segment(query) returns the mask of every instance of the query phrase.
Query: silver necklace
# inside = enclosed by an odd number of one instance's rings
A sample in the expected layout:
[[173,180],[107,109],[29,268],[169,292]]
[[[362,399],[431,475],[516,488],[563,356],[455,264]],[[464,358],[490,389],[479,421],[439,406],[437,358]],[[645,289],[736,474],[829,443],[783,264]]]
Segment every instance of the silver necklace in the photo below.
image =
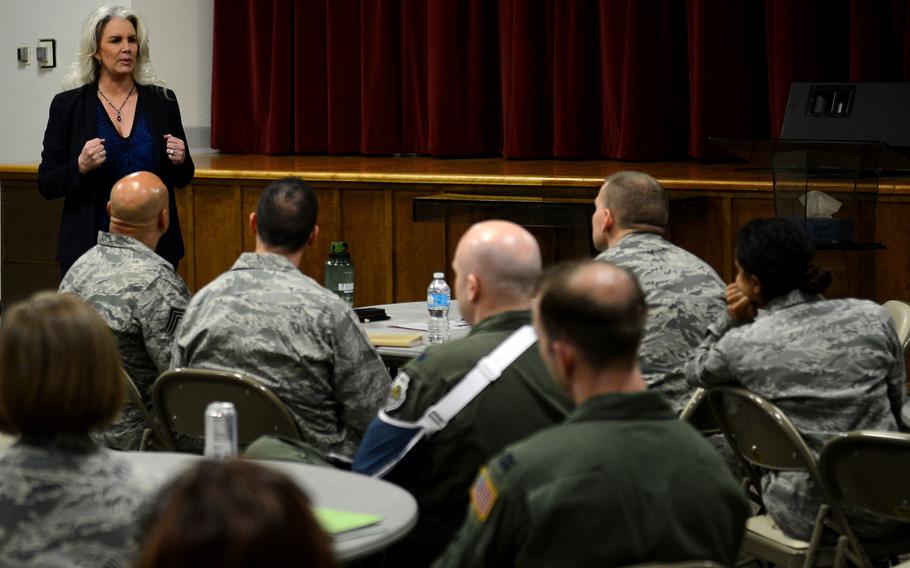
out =
[[118,122],[122,121],[121,111],[124,106],[129,99],[133,92],[135,87],[135,83],[133,83],[126,97],[120,107],[116,107],[104,94],[99,87],[98,92],[116,113],[116,118]]

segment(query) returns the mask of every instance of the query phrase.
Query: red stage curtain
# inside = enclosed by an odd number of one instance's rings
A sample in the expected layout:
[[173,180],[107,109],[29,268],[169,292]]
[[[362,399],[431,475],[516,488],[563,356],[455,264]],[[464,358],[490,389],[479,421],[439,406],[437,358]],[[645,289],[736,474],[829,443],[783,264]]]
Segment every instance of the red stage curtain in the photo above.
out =
[[599,0],[215,0],[211,144],[224,151],[252,153],[425,154],[440,156],[500,155],[511,158],[605,158],[644,160],[715,157],[717,152],[707,140],[708,136],[769,137],[780,131],[791,81],[910,81],[910,11],[906,0]]

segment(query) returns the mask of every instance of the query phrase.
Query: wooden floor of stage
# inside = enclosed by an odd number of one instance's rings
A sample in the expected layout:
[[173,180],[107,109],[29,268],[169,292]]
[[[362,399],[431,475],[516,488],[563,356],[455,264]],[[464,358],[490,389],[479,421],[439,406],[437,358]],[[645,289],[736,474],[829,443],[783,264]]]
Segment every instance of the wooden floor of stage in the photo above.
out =
[[[771,173],[739,163],[507,160],[498,158],[444,159],[425,157],[305,156],[229,155],[215,153],[195,155],[196,175],[191,186],[175,191],[188,253],[179,270],[194,291],[228,268],[242,251],[252,249],[255,241],[246,224],[262,189],[269,181],[292,174],[311,182],[320,200],[320,237],[304,258],[302,270],[320,282],[330,240],[348,240],[357,270],[357,305],[421,300],[432,272],[449,268],[457,239],[473,221],[495,217],[510,218],[528,226],[540,241],[546,263],[593,254],[590,242],[591,202],[604,177],[627,168],[647,172],[664,184],[672,203],[668,238],[711,263],[727,281],[733,276],[733,237],[738,226],[752,218],[774,215]],[[36,289],[55,286],[59,276],[53,259],[61,201],[46,202],[37,195],[37,164],[0,165],[2,191],[2,289],[4,304]],[[873,252],[819,255],[835,272],[837,286],[832,295],[861,295],[881,301],[893,298],[910,300],[910,242],[904,233],[910,207],[910,179],[881,178],[875,236],[887,248]]]

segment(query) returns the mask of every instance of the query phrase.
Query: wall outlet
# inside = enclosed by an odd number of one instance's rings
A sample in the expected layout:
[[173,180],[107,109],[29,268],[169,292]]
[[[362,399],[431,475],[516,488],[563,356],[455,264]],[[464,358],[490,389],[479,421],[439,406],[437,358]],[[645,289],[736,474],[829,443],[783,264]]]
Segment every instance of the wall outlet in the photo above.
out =
[[17,61],[21,64],[29,64],[29,47],[26,45],[20,45],[17,49]]

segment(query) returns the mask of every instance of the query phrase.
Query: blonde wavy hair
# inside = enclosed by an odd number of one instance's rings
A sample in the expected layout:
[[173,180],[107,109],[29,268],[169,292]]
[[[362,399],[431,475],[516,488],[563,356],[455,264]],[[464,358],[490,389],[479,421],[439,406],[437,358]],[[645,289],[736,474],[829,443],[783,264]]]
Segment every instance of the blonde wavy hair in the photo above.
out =
[[100,64],[94,57],[98,50],[103,29],[107,22],[115,18],[123,19],[132,23],[136,31],[139,48],[133,73],[134,81],[141,85],[155,85],[163,88],[167,86],[158,76],[150,60],[148,38],[144,25],[136,12],[129,8],[121,6],[106,5],[98,8],[90,14],[83,25],[75,60],[71,65],[63,81],[63,89],[71,89],[98,81]]

